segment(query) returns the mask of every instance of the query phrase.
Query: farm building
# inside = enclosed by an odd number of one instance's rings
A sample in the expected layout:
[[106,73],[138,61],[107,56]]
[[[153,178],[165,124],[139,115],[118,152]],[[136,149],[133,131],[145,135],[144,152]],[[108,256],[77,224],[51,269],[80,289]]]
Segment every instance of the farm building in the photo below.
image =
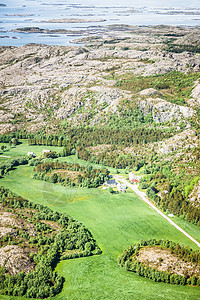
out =
[[129,181],[132,181],[135,177],[135,176],[131,171],[129,174]]
[[117,187],[118,191],[125,193],[127,188],[125,184],[119,183],[118,182]]
[[132,183],[139,183],[139,181],[141,177],[140,176],[136,176],[133,172],[130,172],[129,175],[129,181]]
[[43,149],[42,152],[42,154],[51,152],[51,150]]
[[139,183],[139,179],[138,179],[135,178],[131,180],[131,183]]
[[35,152],[28,152],[27,155],[28,156],[36,157],[37,156],[33,153]]
[[116,186],[117,185],[117,181],[116,183],[115,179],[109,179],[111,180],[106,180],[105,184],[108,186]]

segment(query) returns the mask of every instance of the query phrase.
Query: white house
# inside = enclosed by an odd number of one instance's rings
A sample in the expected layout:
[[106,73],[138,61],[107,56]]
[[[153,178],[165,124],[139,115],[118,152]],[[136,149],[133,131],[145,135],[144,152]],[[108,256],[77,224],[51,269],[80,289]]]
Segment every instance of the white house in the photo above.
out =
[[42,152],[42,154],[51,152],[51,150],[43,149]]
[[27,155],[28,156],[36,157],[37,156],[33,153],[35,152],[28,152]]
[[135,175],[131,172],[129,174],[129,181],[133,181],[131,180],[135,179]]
[[118,191],[125,193],[125,192],[127,188],[125,184],[119,183],[118,182],[117,187]]

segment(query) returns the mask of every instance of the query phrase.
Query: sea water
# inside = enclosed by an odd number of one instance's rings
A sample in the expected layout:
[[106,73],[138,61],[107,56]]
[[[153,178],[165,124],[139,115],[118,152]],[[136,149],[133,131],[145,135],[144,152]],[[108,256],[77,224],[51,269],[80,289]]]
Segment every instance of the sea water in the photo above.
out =
[[[68,45],[76,36],[64,34],[24,33],[14,32],[14,29],[28,27],[38,27],[44,29],[63,29],[75,31],[86,30],[90,28],[98,28],[102,26],[114,24],[141,25],[162,25],[195,26],[200,26],[200,0],[146,0],[141,1],[135,0],[76,0],[0,0],[0,45],[8,45],[19,46],[30,43],[39,43],[57,45]],[[90,20],[93,22],[73,23],[61,23],[41,22],[53,19],[72,19],[79,19]]]

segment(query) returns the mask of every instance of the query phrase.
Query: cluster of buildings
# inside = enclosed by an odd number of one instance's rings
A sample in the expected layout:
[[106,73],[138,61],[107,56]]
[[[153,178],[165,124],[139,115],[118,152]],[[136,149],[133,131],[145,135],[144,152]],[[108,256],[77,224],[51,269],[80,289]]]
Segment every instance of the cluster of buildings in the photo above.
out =
[[[37,156],[34,154],[34,152],[29,151],[27,154],[27,156],[30,156],[34,158]],[[44,155],[44,153],[48,153],[52,151],[51,150],[43,149],[42,151],[42,155]]]
[[[109,187],[117,187],[117,190],[120,192],[125,193],[127,188],[127,186],[125,184],[118,182],[111,176],[111,178],[104,183]],[[140,178],[141,178],[140,176],[136,176],[133,172],[130,172],[129,175],[129,179],[130,183],[134,183],[135,184],[139,183]],[[28,151],[27,156],[35,157],[37,156],[33,153],[35,152],[29,152]],[[51,152],[51,150],[43,149],[42,151],[42,155],[45,155],[43,154],[47,153]]]
[[[106,186],[114,188],[115,187],[117,187],[117,190],[120,192],[125,193],[127,188],[127,186],[125,184],[118,182],[111,176],[111,178],[105,182]],[[140,179],[142,178],[140,176],[136,176],[133,172],[130,172],[129,175],[129,179],[130,183],[134,184],[138,184]]]
[[105,183],[107,186],[112,187],[117,187],[117,190],[120,192],[125,193],[127,188],[127,187],[126,185],[116,181],[115,179],[109,179],[111,180],[107,180]]

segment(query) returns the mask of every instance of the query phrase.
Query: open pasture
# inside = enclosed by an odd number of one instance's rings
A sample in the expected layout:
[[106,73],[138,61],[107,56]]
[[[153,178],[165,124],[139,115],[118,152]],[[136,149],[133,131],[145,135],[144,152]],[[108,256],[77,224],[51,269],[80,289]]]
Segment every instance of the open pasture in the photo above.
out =
[[11,148],[8,143],[0,143],[0,148],[1,150],[1,146],[6,146],[6,148],[0,156],[0,159],[0,162],[3,157],[1,157],[2,156],[8,156],[11,158],[15,156],[23,156],[27,155],[28,152],[35,152],[33,153],[37,156],[41,156],[42,154],[42,150],[44,149],[48,149],[52,151],[55,151],[60,152],[62,149],[62,147],[48,146],[42,145],[38,146],[28,145],[28,144],[27,140],[20,140],[20,144],[15,147],[15,146],[12,145]]

